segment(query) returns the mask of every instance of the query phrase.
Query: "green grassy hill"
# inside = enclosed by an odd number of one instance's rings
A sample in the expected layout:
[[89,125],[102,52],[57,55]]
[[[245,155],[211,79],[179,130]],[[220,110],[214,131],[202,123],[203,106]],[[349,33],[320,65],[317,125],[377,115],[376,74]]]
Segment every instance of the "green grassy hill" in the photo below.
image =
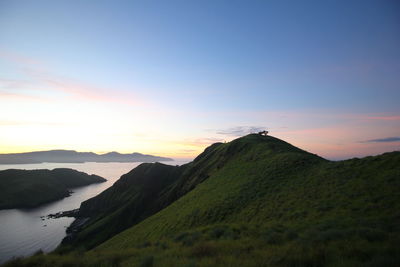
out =
[[22,170],[12,169],[0,171],[0,209],[17,208],[29,208],[38,206],[42,204],[66,197],[70,194],[69,189],[75,187],[87,185],[94,183],[107,181],[105,179],[96,175],[89,175],[85,173],[70,169],[59,168],[52,170]]
[[[50,256],[38,255],[30,259],[13,262],[10,266],[22,266],[36,262],[38,266],[47,264],[54,266],[73,263],[83,266],[102,263],[106,266],[397,266],[400,261],[400,228],[400,152],[387,153],[379,156],[335,162],[328,161],[292,146],[285,142],[270,136],[249,135],[225,144],[216,144],[210,147],[190,164],[177,168],[177,174],[165,188],[155,195],[154,200],[159,210],[144,214],[132,226],[93,249],[84,253],[80,251],[67,253],[62,249]],[[106,213],[103,218],[113,220]],[[114,203],[114,197],[106,202]],[[137,205],[146,204],[139,201]]]
[[[209,147],[191,163],[179,167],[161,164],[142,164],[130,172],[122,176],[120,180],[111,187],[96,197],[82,203],[80,210],[79,217],[91,217],[83,229],[76,236],[68,236],[63,244],[68,244],[74,249],[81,247],[85,249],[90,249],[100,244],[111,237],[161,210],[190,191],[203,181],[209,178],[212,173],[220,169],[237,156],[241,157],[245,154],[252,157],[252,161],[258,161],[258,157],[263,155],[264,151],[257,151],[257,149],[266,149],[273,153],[290,153],[302,155],[302,157],[320,161],[321,158],[298,149],[278,139],[271,137],[262,137],[258,135],[253,135],[233,142],[228,146],[218,143]],[[266,147],[259,146],[260,144],[269,145]],[[250,152],[255,154],[251,156]]]

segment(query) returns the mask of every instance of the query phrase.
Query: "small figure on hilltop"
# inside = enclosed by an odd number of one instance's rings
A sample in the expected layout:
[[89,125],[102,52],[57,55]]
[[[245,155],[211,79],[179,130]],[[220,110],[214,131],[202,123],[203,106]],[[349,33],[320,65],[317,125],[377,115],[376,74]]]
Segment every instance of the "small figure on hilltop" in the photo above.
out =
[[268,131],[264,131],[266,130],[259,132],[258,134],[263,136],[267,136],[268,135]]

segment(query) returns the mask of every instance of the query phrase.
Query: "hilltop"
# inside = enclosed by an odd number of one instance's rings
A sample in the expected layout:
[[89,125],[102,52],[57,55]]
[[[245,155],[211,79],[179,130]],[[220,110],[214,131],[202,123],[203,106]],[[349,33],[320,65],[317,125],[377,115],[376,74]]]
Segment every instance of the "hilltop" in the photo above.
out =
[[80,218],[90,218],[82,231],[67,238],[64,243],[71,243],[75,246],[84,246],[86,250],[92,248],[123,230],[159,211],[190,191],[213,173],[238,157],[250,157],[247,161],[256,162],[266,154],[277,155],[292,155],[304,161],[326,161],[319,157],[301,150],[285,142],[270,136],[251,135],[231,142],[229,145],[218,143],[210,146],[192,162],[181,166],[172,166],[159,163],[152,164],[148,163],[142,164],[120,178],[114,185],[97,196],[82,203],[79,214]]
[[95,162],[147,162],[168,161],[172,161],[172,159],[168,158],[138,153],[124,154],[116,152],[111,152],[103,154],[98,154],[91,152],[79,152],[72,150],[51,150],[49,151],[40,151],[21,153],[4,154],[0,154],[0,164],[34,164],[47,162],[60,163],[72,163]]
[[111,266],[312,266],[396,266],[399,261],[400,219],[400,152],[387,153],[378,156],[332,162],[300,149],[274,137],[251,134],[227,143],[218,143],[210,146],[192,162],[181,166],[168,166],[160,163],[142,164],[124,176],[110,188],[94,198],[82,203],[79,214],[83,218],[89,218],[88,222],[73,235],[69,237],[57,251],[49,256],[38,255],[30,259],[14,262],[22,266],[35,262],[41,265],[81,264],[82,266],[100,263]]
[[0,171],[0,209],[23,208],[32,208],[40,205],[46,203],[66,197],[70,195],[70,189],[76,187],[87,185],[94,183],[106,182],[106,179],[96,175],[91,175],[71,169],[61,168],[50,170],[43,169],[39,170],[23,170],[11,169]]

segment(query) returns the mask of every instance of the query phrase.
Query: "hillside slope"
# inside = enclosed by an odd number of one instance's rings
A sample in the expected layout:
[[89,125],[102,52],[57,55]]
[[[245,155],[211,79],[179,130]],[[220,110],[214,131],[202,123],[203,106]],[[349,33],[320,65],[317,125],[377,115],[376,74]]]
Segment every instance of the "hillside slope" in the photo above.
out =
[[107,190],[97,196],[82,203],[79,214],[81,218],[90,217],[90,219],[82,229],[77,234],[67,237],[63,243],[72,245],[75,249],[77,246],[89,249],[103,242],[112,236],[154,214],[190,191],[235,158],[247,155],[249,162],[257,161],[268,151],[273,154],[278,153],[293,155],[301,160],[322,161],[322,159],[292,146],[287,143],[273,137],[265,137],[257,135],[251,135],[233,142],[228,145],[217,143],[209,147],[192,162],[181,166],[171,166],[158,163],[154,164],[142,164],[127,174],[123,175],[120,180]]
[[[293,265],[293,261],[305,266],[346,263],[353,265],[374,262],[389,266],[398,261],[397,255],[399,242],[400,160],[400,152],[387,153],[380,156],[336,162],[330,162],[288,146],[278,146],[272,137],[248,136],[226,144],[221,145],[213,157],[231,156],[220,168],[216,168],[204,182],[163,210],[106,242],[99,247],[98,251],[140,248],[147,245],[147,249],[156,251],[161,246],[170,247],[157,259],[158,252],[154,252],[156,262],[170,261],[172,265],[184,262],[202,262],[206,267],[211,261],[212,265],[236,264],[241,262],[245,265]],[[271,249],[277,249],[276,253],[271,253]],[[226,260],[218,259],[217,254]]]
[[[225,144],[214,144],[191,163],[181,167],[181,174],[154,198],[157,203],[164,207],[150,216],[143,216],[129,228],[113,237],[94,249],[81,254],[78,261],[75,252],[64,255],[38,256],[17,263],[23,266],[36,261],[40,265],[51,264],[55,266],[73,262],[85,265],[101,263],[112,266],[398,266],[400,251],[400,152],[394,152],[372,157],[335,162],[331,162],[292,146],[285,142],[270,136],[249,135]],[[116,200],[109,198],[110,205]],[[143,205],[144,201],[136,204]]]
[[68,196],[70,193],[69,189],[75,187],[87,185],[107,181],[103,178],[96,175],[91,175],[71,169],[61,168],[51,170],[22,170],[12,169],[0,171],[0,209],[19,208],[29,208],[33,207]]
[[76,247],[91,248],[101,243],[116,234],[160,210],[162,206],[159,200],[160,195],[166,187],[171,185],[181,173],[181,167],[166,165],[159,163],[144,163],[123,176],[112,186],[97,196],[82,203],[79,212],[78,219],[90,218],[86,223],[84,228],[77,234],[75,229],[70,229],[73,233],[65,238],[63,243],[68,244],[76,249]]

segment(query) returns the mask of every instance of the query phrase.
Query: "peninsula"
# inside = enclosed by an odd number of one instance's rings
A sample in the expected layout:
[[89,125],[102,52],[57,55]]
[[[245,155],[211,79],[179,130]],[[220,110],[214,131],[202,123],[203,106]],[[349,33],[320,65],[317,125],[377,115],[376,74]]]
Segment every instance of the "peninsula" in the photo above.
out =
[[69,196],[71,192],[70,189],[95,183],[105,182],[107,180],[97,175],[91,175],[71,169],[63,168],[59,168],[52,170],[41,169],[39,170],[23,170],[11,169],[0,171],[0,209],[23,208],[31,208],[36,207],[42,204],[57,200]]

